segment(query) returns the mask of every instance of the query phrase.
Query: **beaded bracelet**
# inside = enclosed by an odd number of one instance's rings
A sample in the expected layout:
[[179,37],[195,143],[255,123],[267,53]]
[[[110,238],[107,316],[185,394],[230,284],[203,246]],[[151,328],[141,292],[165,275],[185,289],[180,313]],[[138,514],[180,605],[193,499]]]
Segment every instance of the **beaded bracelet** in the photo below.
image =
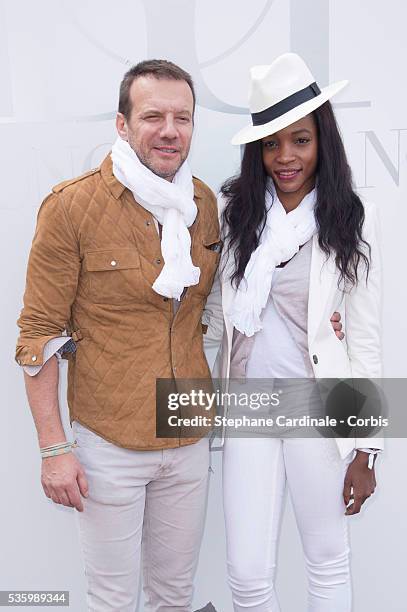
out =
[[64,454],[70,452],[74,448],[78,446],[76,439],[73,443],[69,442],[61,443],[53,445],[46,447],[40,448],[40,452],[43,459],[44,458]]

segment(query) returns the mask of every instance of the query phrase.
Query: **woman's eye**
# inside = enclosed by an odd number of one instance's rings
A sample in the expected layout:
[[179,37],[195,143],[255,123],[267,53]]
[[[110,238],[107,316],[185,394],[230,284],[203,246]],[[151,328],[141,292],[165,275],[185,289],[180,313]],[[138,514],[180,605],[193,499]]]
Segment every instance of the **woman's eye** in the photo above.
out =
[[295,141],[299,144],[306,144],[310,142],[310,139],[308,138],[300,138]]
[[277,147],[277,143],[274,141],[266,141],[264,144],[265,147],[268,148],[275,148],[276,145]]

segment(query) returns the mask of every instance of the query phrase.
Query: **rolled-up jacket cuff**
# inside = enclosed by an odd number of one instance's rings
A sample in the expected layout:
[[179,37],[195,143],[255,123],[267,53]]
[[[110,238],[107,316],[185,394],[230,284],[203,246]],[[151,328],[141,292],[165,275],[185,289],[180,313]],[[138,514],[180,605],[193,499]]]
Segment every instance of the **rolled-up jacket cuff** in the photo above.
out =
[[19,365],[23,367],[24,371],[31,376],[35,376],[41,369],[46,362],[55,354],[60,357],[59,350],[65,345],[69,345],[69,352],[73,352],[69,344],[73,342],[70,336],[52,336],[48,337],[37,338],[30,341],[25,345],[17,347],[16,356],[16,360]]

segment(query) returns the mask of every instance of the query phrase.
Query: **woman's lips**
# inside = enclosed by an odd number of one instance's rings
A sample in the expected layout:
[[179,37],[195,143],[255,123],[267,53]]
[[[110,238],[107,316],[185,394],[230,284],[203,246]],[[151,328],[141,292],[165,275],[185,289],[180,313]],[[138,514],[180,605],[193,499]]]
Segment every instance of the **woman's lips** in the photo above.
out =
[[275,173],[280,181],[288,181],[292,180],[297,177],[297,175],[302,171],[300,170],[296,170],[292,169],[294,170],[288,170],[276,171]]

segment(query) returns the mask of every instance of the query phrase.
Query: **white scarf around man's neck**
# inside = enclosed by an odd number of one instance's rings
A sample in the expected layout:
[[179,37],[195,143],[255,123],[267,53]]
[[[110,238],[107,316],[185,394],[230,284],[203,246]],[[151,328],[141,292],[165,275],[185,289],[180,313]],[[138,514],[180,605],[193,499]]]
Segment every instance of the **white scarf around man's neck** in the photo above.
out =
[[292,211],[287,214],[277,195],[273,182],[269,179],[266,190],[267,220],[257,249],[253,251],[245,270],[244,276],[239,286],[235,291],[230,309],[227,315],[237,330],[249,337],[262,329],[261,314],[267,302],[270,293],[272,277],[276,267],[289,260],[299,251],[299,247],[307,242],[317,231],[314,210],[317,195],[316,188],[306,195],[299,205]]
[[118,138],[112,148],[113,173],[117,180],[131,191],[136,201],[153,215],[162,226],[161,250],[164,262],[164,267],[152,286],[153,290],[166,297],[179,299],[185,287],[199,284],[200,272],[199,267],[194,266],[191,257],[191,238],[188,229],[193,223],[197,214],[197,208],[193,198],[194,190],[192,176],[188,163],[185,161],[176,173],[172,183],[158,176],[141,163],[138,157],[127,141]]

